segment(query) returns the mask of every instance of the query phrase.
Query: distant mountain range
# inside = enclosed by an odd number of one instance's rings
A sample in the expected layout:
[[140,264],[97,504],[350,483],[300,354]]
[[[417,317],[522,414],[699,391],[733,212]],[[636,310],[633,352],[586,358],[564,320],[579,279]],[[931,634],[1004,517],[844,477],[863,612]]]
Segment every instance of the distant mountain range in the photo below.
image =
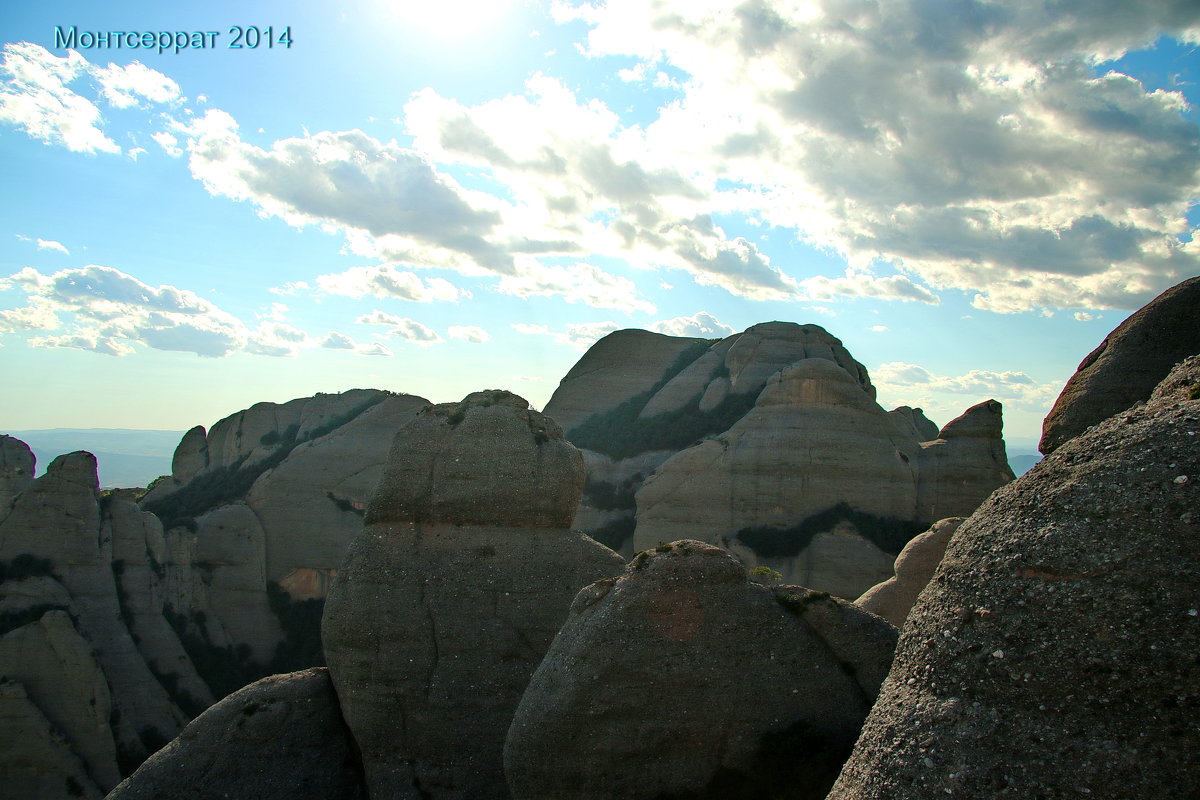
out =
[[172,455],[184,431],[93,428],[56,428],[37,430],[13,430],[5,432],[26,442],[36,457],[38,475],[42,474],[50,462],[60,454],[81,450],[91,452],[97,457],[100,483],[101,488],[143,487],[158,476],[170,473]]
[[[42,474],[49,463],[58,455],[79,450],[89,451],[97,457],[101,488],[118,488],[143,487],[161,475],[170,474],[172,455],[185,431],[95,428],[56,428],[52,429],[3,431],[26,442],[34,453],[37,460],[38,474]],[[1042,458],[1036,449],[1037,438],[1014,438],[1007,439],[1009,464],[1017,476],[1023,474]]]

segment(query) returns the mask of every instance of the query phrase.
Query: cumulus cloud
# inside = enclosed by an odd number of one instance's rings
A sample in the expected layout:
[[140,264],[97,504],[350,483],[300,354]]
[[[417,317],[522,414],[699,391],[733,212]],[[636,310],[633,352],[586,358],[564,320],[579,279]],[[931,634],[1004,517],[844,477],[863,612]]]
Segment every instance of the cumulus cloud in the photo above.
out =
[[372,266],[354,267],[343,272],[320,275],[315,279],[318,290],[326,293],[356,298],[361,298],[368,295],[380,298],[393,298],[424,303],[439,301],[452,302],[470,295],[452,285],[449,281],[439,278],[423,279],[411,272],[402,270],[393,264],[380,264]]
[[486,343],[490,338],[488,332],[477,326],[450,326],[447,331],[449,338],[462,340],[475,343]]
[[66,255],[70,254],[68,249],[64,245],[57,241],[38,238],[36,241],[36,245],[39,250],[52,250],[60,252]]
[[171,78],[139,62],[135,61],[125,66],[111,64],[107,67],[93,67],[93,73],[100,85],[103,94],[109,104],[117,108],[128,108],[139,104],[139,99],[158,104],[167,104],[181,99],[180,87]]
[[66,269],[47,275],[28,267],[0,281],[0,291],[23,291],[25,304],[0,312],[0,333],[23,332],[36,333],[28,341],[36,347],[82,349],[119,357],[136,352],[138,346],[161,350],[189,352],[208,357],[221,357],[240,352],[269,356],[291,356],[318,344],[303,331],[282,321],[287,308],[275,302],[253,330],[234,316],[193,292],[168,285],[152,286],[112,267],[90,265],[80,268]]
[[421,323],[409,318],[399,316],[378,310],[374,310],[370,313],[362,315],[355,320],[359,324],[387,326],[387,334],[402,339],[421,345],[429,345],[443,341],[437,332]]
[[[554,330],[543,324],[525,323],[515,323],[510,326],[518,332],[527,335],[548,336],[558,343],[582,350],[588,348],[603,336],[626,327],[612,321],[568,324],[563,330]],[[724,337],[736,333],[733,328],[721,322],[709,312],[701,311],[693,315],[676,317],[647,324],[645,329],[670,335],[706,338]]]
[[559,80],[537,74],[528,81],[525,92],[469,107],[425,89],[405,106],[405,121],[417,147],[438,161],[486,169],[516,198],[505,220],[510,227],[532,231],[535,239],[555,243],[564,252],[583,251],[611,256],[648,268],[684,270],[700,284],[720,287],[734,294],[755,299],[789,299],[796,293],[795,281],[774,266],[752,241],[730,236],[712,220],[714,204],[710,178],[685,172],[648,150],[639,130],[621,127],[619,117],[599,101],[582,101]]
[[73,50],[61,59],[39,45],[27,43],[4,44],[0,73],[5,78],[0,83],[0,121],[20,127],[30,136],[46,143],[62,145],[75,152],[120,152],[120,147],[101,130],[101,112],[94,103],[66,86],[87,72],[87,60]]
[[580,263],[569,266],[544,265],[531,259],[524,259],[519,263],[517,274],[501,278],[496,289],[501,293],[526,298],[533,296],[560,296],[570,303],[582,303],[592,307],[651,313],[656,312],[656,307],[642,296],[633,281],[610,273],[592,264]]
[[691,316],[681,316],[653,323],[648,329],[656,332],[674,336],[708,338],[726,337],[736,332],[734,328],[721,322],[713,315],[706,311],[701,311]]
[[[1200,5],[1155,0],[1116,4],[1016,2],[1001,5],[962,0],[854,4],[829,0],[800,4],[759,0],[738,4],[612,0],[602,5],[558,3],[557,17],[587,22],[589,54],[634,56],[644,63],[667,64],[687,72],[683,100],[666,107],[645,132],[645,148],[682,174],[719,176],[733,188],[714,193],[722,206],[798,232],[801,240],[842,253],[853,268],[847,277],[801,282],[801,292],[845,293],[934,302],[936,290],[955,289],[973,294],[976,307],[1006,313],[1041,307],[1135,307],[1158,291],[1200,269],[1200,246],[1181,242],[1187,209],[1200,183],[1200,130],[1183,116],[1186,105],[1180,93],[1149,90],[1134,79],[1096,66],[1164,35],[1200,41]],[[880,260],[900,266],[910,284],[855,281]]]
[[478,273],[508,273],[513,270],[510,252],[488,239],[500,221],[499,201],[487,194],[467,191],[420,154],[391,142],[383,143],[359,131],[321,132],[275,142],[268,151],[241,140],[236,122],[228,113],[210,108],[203,116],[175,127],[175,132],[186,138],[191,172],[212,194],[252,203],[263,216],[276,216],[295,226],[316,225],[344,232],[369,253],[419,266],[443,267]]
[[551,337],[555,342],[581,350],[585,350],[601,338],[606,335],[622,328],[618,323],[607,321],[601,322],[568,324],[564,330],[558,331],[552,331],[547,325],[526,323],[514,323],[510,326],[519,333],[527,335],[538,335]]
[[350,351],[359,355],[376,356],[389,356],[393,353],[385,346],[379,342],[365,343],[357,343],[350,337],[335,331],[330,331],[325,338],[318,343],[321,348]]
[[886,362],[871,370],[871,378],[881,395],[886,394],[891,397],[909,398],[905,402],[923,402],[922,398],[938,393],[945,393],[972,398],[971,403],[991,398],[1024,406],[1040,408],[1053,401],[1062,387],[1056,383],[1039,383],[1022,371],[1005,371],[971,370],[961,375],[953,376],[939,375],[919,365],[903,362]]

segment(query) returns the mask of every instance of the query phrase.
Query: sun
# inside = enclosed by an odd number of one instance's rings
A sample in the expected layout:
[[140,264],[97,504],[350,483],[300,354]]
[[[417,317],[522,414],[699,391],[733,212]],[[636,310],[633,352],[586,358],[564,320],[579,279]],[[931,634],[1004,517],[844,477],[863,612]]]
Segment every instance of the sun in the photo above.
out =
[[384,13],[393,24],[404,26],[410,33],[445,40],[460,40],[474,37],[484,34],[511,15],[522,0],[379,0]]

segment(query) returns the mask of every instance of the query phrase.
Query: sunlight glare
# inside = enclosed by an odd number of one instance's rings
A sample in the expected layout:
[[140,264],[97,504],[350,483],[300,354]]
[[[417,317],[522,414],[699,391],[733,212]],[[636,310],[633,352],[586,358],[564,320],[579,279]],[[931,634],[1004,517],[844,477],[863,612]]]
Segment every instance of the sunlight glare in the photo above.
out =
[[513,11],[519,0],[380,0],[383,10],[393,24],[404,26],[409,32],[444,40],[465,39],[485,34]]

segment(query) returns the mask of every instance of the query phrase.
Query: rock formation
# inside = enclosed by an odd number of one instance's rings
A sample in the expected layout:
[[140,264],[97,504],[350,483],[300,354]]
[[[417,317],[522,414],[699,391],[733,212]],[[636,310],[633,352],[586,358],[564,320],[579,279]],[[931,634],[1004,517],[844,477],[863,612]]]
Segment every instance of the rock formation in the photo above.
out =
[[1200,660],[1200,623],[1197,588],[1200,584],[1200,463],[1196,458],[1200,429],[1200,357],[1191,357],[1170,373],[1145,405],[1127,409],[1060,445],[1034,470],[998,491],[957,530],[935,577],[912,610],[897,648],[895,664],[829,800],[851,800],[962,797],[1034,797],[1145,798],[1186,795],[1200,785]]
[[338,394],[323,394],[279,404],[260,403],[218,421],[209,432],[200,426],[186,432],[175,452],[172,476],[154,484],[141,502],[162,519],[165,527],[164,586],[168,615],[215,695],[219,697],[267,674],[320,665],[319,620],[324,596],[350,541],[360,528],[367,498],[382,473],[392,434],[428,402],[421,398],[374,390],[353,390]]
[[1101,344],[1081,362],[1076,372],[1068,381],[1044,423],[1040,450],[1047,454],[1075,435],[1140,401],[1146,400],[1153,389],[1179,361],[1200,351],[1200,276],[1185,281],[1168,290],[1134,314],[1109,334]]
[[108,800],[162,800],[181,798],[192,800],[223,800],[234,797],[262,800],[366,800],[367,796],[355,746],[341,716],[327,670],[315,668],[300,672],[267,677],[230,695],[191,722],[176,739],[153,756],[108,795]]
[[162,554],[162,532],[155,517],[118,494],[99,496],[95,458],[83,451],[58,457],[42,477],[30,481],[34,463],[21,442],[10,438],[3,443],[5,465],[18,464],[19,477],[0,524],[0,613],[0,672],[9,682],[1,695],[0,719],[12,727],[0,731],[0,740],[22,743],[0,754],[0,771],[29,798],[61,798],[66,784],[68,796],[100,796],[147,755],[176,734],[188,718],[181,706],[184,687],[198,705],[212,699],[162,615],[161,587],[153,554]]
[[776,372],[758,396],[754,408],[722,434],[680,452],[662,464],[636,495],[637,513],[633,548],[641,550],[689,534],[733,549],[748,565],[763,564],[780,572],[785,579],[852,599],[890,574],[892,562],[903,544],[941,511],[968,513],[994,489],[1013,478],[1004,456],[999,403],[988,400],[946,426],[935,441],[920,443],[914,434],[928,422],[911,410],[885,413],[853,371],[829,358],[806,358]]
[[571,607],[570,614],[522,698],[505,745],[505,770],[515,800],[636,800],[640,798],[823,798],[851,747],[889,665],[897,631],[889,624],[845,602],[795,586],[768,587],[750,582],[744,566],[725,551],[697,541],[679,541],[638,555],[619,578],[605,579],[581,590]]
[[623,561],[610,550],[569,529],[584,481],[582,458],[553,421],[508,392],[473,393],[461,402],[428,407],[397,432],[385,472],[367,510],[365,522],[331,588],[321,626],[325,652],[343,713],[361,751],[371,798],[506,798],[501,759],[503,740],[519,698],[581,586],[620,571]]
[[1002,408],[998,401],[988,400],[971,408],[942,428],[935,440],[920,443],[917,518],[928,520],[970,515],[994,489],[1014,479],[1015,475],[1009,465],[1002,433]]
[[[940,517],[969,513],[996,487],[1011,479],[999,430],[999,403],[983,403],[946,428],[944,438],[919,409],[902,406],[887,414],[877,404],[868,373],[836,338],[819,326],[770,321],[718,342],[681,338],[670,366],[661,355],[651,364],[662,371],[655,381],[639,366],[639,393],[623,392],[620,401],[598,392],[591,399],[586,389],[638,355],[620,353],[627,338],[613,334],[586,354],[548,403],[547,414],[568,413],[567,437],[584,451],[589,477],[577,519],[578,527],[626,555],[664,541],[697,535],[782,572],[787,580],[853,597],[890,574],[891,563],[906,539]],[[794,392],[762,402],[765,389],[802,362],[821,373],[832,399]],[[696,469],[729,496],[714,504],[699,483],[686,486]],[[781,548],[763,545],[793,527],[804,531]],[[734,540],[743,529],[759,542],[752,548]],[[787,446],[773,442],[779,425]]]
[[910,610],[920,593],[932,577],[942,558],[951,536],[965,518],[953,517],[938,521],[927,531],[915,537],[907,543],[895,561],[893,577],[869,589],[855,601],[856,605],[889,621],[898,628],[902,628]]

